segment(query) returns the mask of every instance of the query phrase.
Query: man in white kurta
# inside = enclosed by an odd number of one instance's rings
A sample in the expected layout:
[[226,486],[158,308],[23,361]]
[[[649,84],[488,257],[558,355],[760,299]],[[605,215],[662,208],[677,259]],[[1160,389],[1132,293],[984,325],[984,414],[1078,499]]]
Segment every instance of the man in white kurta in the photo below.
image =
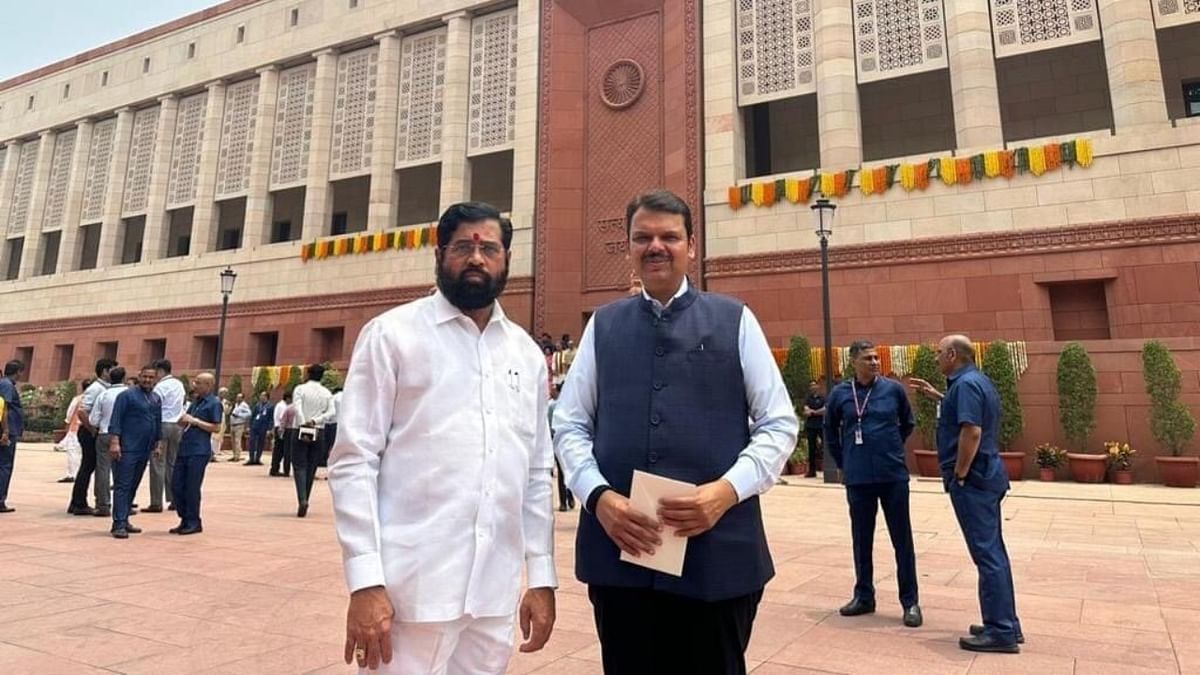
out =
[[329,462],[329,480],[351,601],[348,613],[346,658],[387,673],[419,674],[504,673],[510,657],[523,568],[529,589],[519,603],[524,652],[543,646],[553,625],[553,589],[557,584],[553,558],[552,455],[545,394],[546,365],[536,345],[493,299],[504,289],[512,228],[493,208],[480,204],[452,205],[442,219],[437,250],[440,292],[388,311],[365,325],[357,340],[344,386],[336,443]]

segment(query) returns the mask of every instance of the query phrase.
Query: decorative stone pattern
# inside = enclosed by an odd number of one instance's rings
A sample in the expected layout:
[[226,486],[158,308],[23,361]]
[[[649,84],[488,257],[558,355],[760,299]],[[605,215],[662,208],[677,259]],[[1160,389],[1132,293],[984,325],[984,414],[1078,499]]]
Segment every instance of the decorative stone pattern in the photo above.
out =
[[472,25],[471,68],[468,128],[468,155],[484,154],[510,148],[515,138],[517,62],[518,44],[518,16],[516,8],[473,18]]
[[333,120],[332,146],[330,160],[330,173],[333,178],[358,175],[370,170],[371,155],[375,114],[379,47],[370,47],[338,56],[337,79]]
[[71,163],[76,144],[77,129],[70,129],[57,134],[51,162],[51,169],[48,181],[48,190],[42,224],[43,231],[52,231],[62,228],[71,168]]
[[736,41],[738,76],[738,103],[743,106],[816,92],[813,46],[813,0],[735,0],[737,4],[736,23]]
[[148,203],[149,188],[153,166],[153,159],[157,138],[157,130],[161,106],[154,106],[137,111],[134,118],[132,138],[123,197],[122,211],[124,216],[137,215],[146,211]]
[[1153,0],[1152,3],[1155,23],[1158,28],[1162,28],[1191,23],[1200,22],[1200,0]]
[[259,78],[253,78],[227,87],[218,163],[216,194],[221,197],[244,193],[249,187],[255,130],[254,118],[258,103],[260,84]]
[[200,170],[200,155],[204,132],[204,123],[207,104],[207,92],[180,99],[175,134],[174,147],[169,176],[167,204],[168,208],[176,208],[189,205],[194,201]]
[[403,38],[401,49],[401,59],[396,158],[398,166],[409,165],[441,159],[442,146],[443,100],[445,78],[447,32],[444,28]]
[[272,151],[271,188],[276,189],[301,184],[307,179],[307,163],[310,150],[316,63],[311,63],[282,71],[279,78],[279,87],[277,100],[276,127]]
[[100,221],[103,217],[105,199],[111,166],[112,149],[117,120],[112,118],[94,124],[92,140],[89,152],[85,179],[83,203],[81,215],[81,224],[85,225]]
[[857,72],[860,83],[903,76],[948,67],[948,63],[943,4],[943,0],[855,0],[853,8]]
[[1001,57],[1055,48],[1067,45],[1097,40],[1101,38],[1096,4],[1096,0],[991,0],[991,12],[996,55]]
[[27,224],[32,198],[34,176],[41,139],[26,142],[22,147],[17,167],[16,180],[12,205],[10,212],[7,231],[8,235],[23,234]]

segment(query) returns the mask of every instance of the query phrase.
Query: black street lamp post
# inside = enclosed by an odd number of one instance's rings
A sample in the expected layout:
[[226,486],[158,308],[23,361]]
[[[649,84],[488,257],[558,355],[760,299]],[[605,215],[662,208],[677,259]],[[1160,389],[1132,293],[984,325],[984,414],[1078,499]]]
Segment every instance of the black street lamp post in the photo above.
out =
[[237,275],[229,266],[219,274],[221,285],[222,305],[216,349],[215,370],[215,380],[218,391],[221,384],[222,361],[225,331],[229,302]]
[[[833,374],[832,339],[828,258],[828,241],[832,233],[834,214],[837,206],[825,198],[818,199],[811,207],[814,217],[815,233],[819,236],[821,256],[822,291],[824,341],[824,364],[826,387],[826,398],[828,401],[834,385]],[[838,483],[838,472],[827,452],[824,457],[824,468],[823,475],[825,483]]]

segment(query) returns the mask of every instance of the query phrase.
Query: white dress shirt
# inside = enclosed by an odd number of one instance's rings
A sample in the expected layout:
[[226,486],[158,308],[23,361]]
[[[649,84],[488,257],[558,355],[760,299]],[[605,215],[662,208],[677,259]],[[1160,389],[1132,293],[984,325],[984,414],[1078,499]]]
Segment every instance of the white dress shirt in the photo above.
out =
[[326,417],[330,412],[332,401],[332,393],[318,381],[310,380],[293,388],[293,405],[296,409],[296,426],[314,425],[320,427],[326,423]]
[[340,391],[332,395],[330,408],[325,417],[325,421],[326,425],[334,425],[338,424],[339,417],[338,412],[340,408],[343,392]]
[[249,422],[252,412],[249,405],[244,400],[234,407],[231,414],[232,418],[232,424],[244,426]]
[[329,483],[333,496],[336,528],[343,550],[346,577],[350,590],[385,585],[399,621],[451,621],[466,615],[477,617],[511,616],[517,607],[523,562],[530,588],[557,586],[553,555],[552,456],[545,395],[547,369],[541,351],[521,328],[507,319],[497,302],[482,334],[474,322],[438,293],[388,311],[366,324],[357,340],[345,384],[337,440],[329,461]]
[[158,394],[162,402],[162,423],[178,423],[185,411],[186,395],[182,382],[172,375],[167,375],[160,380],[154,388],[154,393]]
[[110,383],[97,378],[86,388],[80,403],[81,409],[85,412],[90,412],[94,407],[96,402],[102,393],[110,387]]
[[109,427],[117,396],[127,388],[124,384],[111,386],[102,392],[89,411],[89,421],[92,426],[97,428],[100,434],[109,434]]
[[286,402],[281,399],[281,400],[276,403],[273,410],[274,427],[281,428],[283,424],[283,417],[288,405]]
[[[750,415],[751,442],[740,453],[734,464],[722,477],[733,486],[740,501],[765,492],[775,485],[785,463],[795,446],[799,423],[780,373],[760,325],[748,307],[744,306],[739,327],[739,352]],[[600,470],[593,454],[593,444],[597,405],[597,386],[593,322],[589,319],[556,407],[554,419],[555,447],[569,488],[584,504],[596,488],[610,483]],[[688,291],[687,278],[666,306]],[[643,296],[651,301],[657,312],[665,307],[643,292]]]

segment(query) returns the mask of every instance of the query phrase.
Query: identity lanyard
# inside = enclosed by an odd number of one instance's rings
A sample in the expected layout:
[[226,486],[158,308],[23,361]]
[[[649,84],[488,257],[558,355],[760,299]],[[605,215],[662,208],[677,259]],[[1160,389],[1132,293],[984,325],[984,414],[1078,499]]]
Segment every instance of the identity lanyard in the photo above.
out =
[[851,382],[857,418],[857,423],[855,431],[855,445],[862,445],[864,441],[862,423],[863,415],[866,410],[873,388],[869,389],[860,406],[857,394],[856,382],[852,378]]

